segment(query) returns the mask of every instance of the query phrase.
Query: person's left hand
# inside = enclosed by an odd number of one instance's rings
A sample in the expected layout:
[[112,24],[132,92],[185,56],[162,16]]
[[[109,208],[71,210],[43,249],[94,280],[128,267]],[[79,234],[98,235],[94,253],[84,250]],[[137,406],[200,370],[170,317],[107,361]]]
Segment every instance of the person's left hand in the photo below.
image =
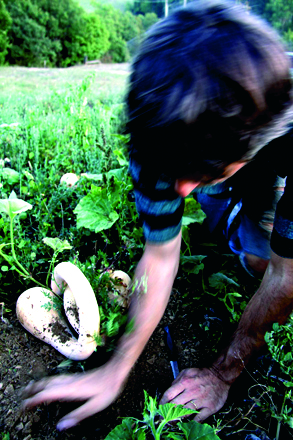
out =
[[227,398],[230,386],[217,377],[212,371],[206,368],[203,369],[193,368],[182,370],[172,385],[164,394],[159,404],[171,403],[183,405],[184,407],[199,411],[195,418],[195,420],[200,422],[218,411],[224,404]]

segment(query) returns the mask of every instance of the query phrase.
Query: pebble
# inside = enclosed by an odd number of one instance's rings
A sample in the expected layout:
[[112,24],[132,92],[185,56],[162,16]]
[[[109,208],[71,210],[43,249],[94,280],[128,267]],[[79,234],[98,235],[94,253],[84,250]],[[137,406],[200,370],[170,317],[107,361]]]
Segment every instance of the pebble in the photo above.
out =
[[6,395],[12,395],[14,392],[14,388],[12,384],[10,384],[5,388],[4,393]]
[[25,425],[23,430],[25,434],[26,433],[27,433],[31,431],[32,426],[32,422],[30,421],[28,421]]
[[18,424],[15,428],[15,429],[17,432],[22,431],[24,427],[23,423]]

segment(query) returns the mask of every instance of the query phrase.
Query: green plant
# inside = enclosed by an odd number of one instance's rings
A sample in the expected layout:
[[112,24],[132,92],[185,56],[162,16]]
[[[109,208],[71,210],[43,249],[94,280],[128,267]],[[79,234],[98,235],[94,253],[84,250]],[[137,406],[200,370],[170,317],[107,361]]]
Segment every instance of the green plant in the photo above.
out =
[[[20,214],[28,210],[28,209],[32,209],[32,205],[22,200],[17,198],[15,193],[13,191],[7,199],[0,199],[0,212],[7,215],[9,219],[10,227],[10,238],[11,256],[6,255],[3,251],[4,246],[5,248],[9,244],[2,243],[0,246],[0,255],[11,265],[12,269],[17,271],[22,277],[30,279],[43,287],[39,282],[35,280],[19,261],[16,255],[15,248],[13,226],[13,222],[15,217]],[[8,270],[8,268],[2,266],[2,271]]]
[[[279,413],[275,411],[273,414],[279,421],[277,429],[276,440],[279,440],[280,427],[282,421],[288,424],[293,429],[293,419],[292,406],[293,402],[292,395],[292,391],[293,383],[291,378],[293,366],[292,345],[293,347],[293,316],[290,316],[288,322],[282,326],[278,323],[274,323],[271,331],[266,333],[265,338],[269,350],[273,358],[279,365],[282,371],[285,375],[285,379],[281,380],[284,386],[284,395],[281,409]],[[291,406],[287,406],[289,402]]]
[[105,440],[119,440],[123,438],[125,440],[145,440],[148,438],[152,438],[156,440],[164,439],[183,440],[219,440],[219,438],[215,433],[215,429],[207,424],[201,424],[195,421],[183,422],[181,420],[182,418],[196,413],[197,411],[185,408],[180,405],[176,405],[169,403],[162,405],[157,405],[157,399],[150,396],[144,390],[145,402],[142,420],[131,417],[124,418],[121,424],[114,428],[107,436]]

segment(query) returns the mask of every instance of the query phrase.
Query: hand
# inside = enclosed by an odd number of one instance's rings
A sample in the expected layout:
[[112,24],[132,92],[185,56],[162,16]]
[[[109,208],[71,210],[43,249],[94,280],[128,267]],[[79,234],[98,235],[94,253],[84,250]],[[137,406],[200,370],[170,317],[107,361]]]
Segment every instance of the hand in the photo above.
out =
[[45,402],[49,403],[57,400],[64,401],[85,401],[87,402],[58,421],[57,430],[64,430],[74,426],[84,419],[108,407],[118,396],[122,390],[124,381],[117,378],[117,369],[107,365],[87,373],[68,375],[63,375],[45,379],[28,385],[23,392],[23,396],[26,400],[24,402],[24,408],[30,408]]
[[195,418],[196,421],[200,422],[218,411],[224,404],[227,398],[230,385],[228,385],[220,379],[210,370],[206,368],[203,369],[191,368],[182,371],[175,380],[172,385],[164,394],[159,404],[171,403],[184,405],[184,407],[200,411]]

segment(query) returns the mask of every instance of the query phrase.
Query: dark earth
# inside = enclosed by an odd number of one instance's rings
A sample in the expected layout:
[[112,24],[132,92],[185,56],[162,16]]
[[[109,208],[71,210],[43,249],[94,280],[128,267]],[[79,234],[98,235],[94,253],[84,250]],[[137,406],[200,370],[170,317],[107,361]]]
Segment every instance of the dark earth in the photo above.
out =
[[[209,365],[216,353],[227,341],[234,328],[224,310],[215,312],[209,299],[204,307],[186,297],[184,289],[192,294],[193,288],[190,284],[185,286],[181,279],[181,292],[174,287],[168,307],[162,320],[150,340],[132,372],[125,388],[118,400],[107,409],[65,432],[58,432],[55,425],[61,417],[80,405],[80,403],[54,403],[37,407],[24,413],[21,408],[21,389],[32,380],[37,380],[48,375],[79,372],[101,365],[109,355],[104,348],[99,348],[85,363],[69,362],[53,348],[43,343],[25,331],[18,321],[14,311],[14,304],[4,304],[13,311],[4,314],[0,322],[0,434],[2,439],[42,440],[60,439],[101,440],[120,422],[122,417],[130,416],[140,418],[144,403],[144,389],[152,396],[160,398],[165,390],[171,385],[173,379],[164,336],[164,326],[169,325],[178,351],[178,361],[180,370],[191,367],[200,367]],[[265,401],[259,398],[260,392],[254,392],[257,383],[260,387],[264,377],[273,372],[276,378],[275,365],[265,349],[249,366],[248,370],[244,371],[232,388],[227,403],[218,415],[210,418],[206,421],[216,427],[218,419],[222,421],[218,434],[221,439],[227,438],[244,440],[249,433],[254,433],[259,439],[274,440],[277,422],[265,408]],[[248,275],[243,274],[236,257],[229,256],[233,270],[238,272],[248,290],[256,289]],[[285,440],[293,438],[292,433],[288,426],[282,424],[280,438]]]

